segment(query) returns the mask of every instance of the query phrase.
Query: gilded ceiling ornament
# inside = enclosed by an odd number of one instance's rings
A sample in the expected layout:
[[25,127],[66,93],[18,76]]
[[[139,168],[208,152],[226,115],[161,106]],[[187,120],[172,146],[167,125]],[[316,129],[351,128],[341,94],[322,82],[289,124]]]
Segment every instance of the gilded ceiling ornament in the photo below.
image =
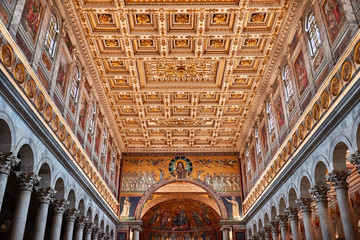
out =
[[215,14],[213,17],[213,21],[218,24],[222,24],[226,23],[227,17],[227,15],[225,14]]
[[179,23],[183,24],[185,23],[189,23],[189,15],[185,14],[178,14],[176,15],[175,16],[175,23]]
[[257,39],[251,38],[253,39],[245,39],[244,45],[247,46],[256,46],[257,45],[259,40]]
[[145,24],[150,23],[150,16],[146,14],[141,14],[136,16],[138,17],[136,18],[138,23],[141,24]]
[[217,39],[215,40],[210,40],[210,46],[214,47],[218,47],[217,48],[222,46],[223,44],[223,40]]
[[168,119],[164,120],[158,120],[154,122],[158,125],[170,125],[168,126],[175,125],[202,125],[206,123],[206,121],[205,120],[187,119]]
[[188,44],[188,40],[176,40],[175,43],[176,47],[186,47]]
[[105,45],[108,47],[115,47],[119,46],[119,44],[118,40],[108,39],[109,40],[105,40]]
[[260,23],[258,22],[263,22],[265,18],[265,13],[253,13],[251,16],[251,22]]
[[144,47],[152,47],[153,45],[153,40],[145,39],[144,40],[140,40],[140,45]]
[[111,61],[111,65],[114,67],[122,67],[123,66],[123,62],[121,61]]
[[251,66],[252,62],[252,60],[241,60],[239,64],[242,66]]
[[104,23],[104,24],[113,22],[112,15],[110,14],[98,14],[98,19],[100,23]]

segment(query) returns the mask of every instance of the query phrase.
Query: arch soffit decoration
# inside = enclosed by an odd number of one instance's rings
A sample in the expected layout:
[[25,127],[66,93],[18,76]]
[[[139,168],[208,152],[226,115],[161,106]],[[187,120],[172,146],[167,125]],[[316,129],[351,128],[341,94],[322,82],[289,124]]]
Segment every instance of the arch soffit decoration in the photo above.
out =
[[227,215],[225,207],[220,197],[217,193],[212,187],[208,186],[202,181],[198,179],[194,180],[185,179],[179,180],[175,179],[167,180],[169,179],[165,179],[162,181],[158,182],[147,189],[142,196],[137,204],[134,216],[135,220],[140,220],[141,218],[144,206],[148,199],[151,195],[153,193],[160,188],[168,184],[178,182],[183,182],[190,183],[202,188],[208,193],[210,194],[217,204],[220,211],[220,218],[223,220],[227,219]]

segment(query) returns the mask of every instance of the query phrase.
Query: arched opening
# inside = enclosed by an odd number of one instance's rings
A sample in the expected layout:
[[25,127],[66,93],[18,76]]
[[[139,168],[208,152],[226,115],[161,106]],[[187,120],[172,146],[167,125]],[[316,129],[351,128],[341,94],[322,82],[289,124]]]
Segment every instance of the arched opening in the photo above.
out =
[[112,229],[110,232],[110,238],[113,239],[114,239],[114,233]]
[[326,183],[326,177],[325,177],[328,171],[326,165],[322,162],[318,162],[315,168],[315,175],[314,173],[315,179],[315,184],[318,185],[325,185]]
[[96,213],[94,220],[95,227],[99,228],[97,227],[99,227],[98,220],[99,222],[98,217],[98,216]]
[[87,215],[86,215],[88,219],[88,222],[92,222],[93,218],[92,217],[92,211],[90,207],[89,206],[87,213]]
[[301,179],[300,186],[300,196],[304,198],[310,198],[311,196],[310,191],[309,193],[309,188],[310,190],[311,186],[310,182],[306,176],[305,176]]
[[341,142],[336,145],[336,146],[333,153],[333,166],[334,170],[346,170],[346,157],[348,149],[347,145],[345,143]]
[[51,174],[49,165],[46,163],[44,163],[40,168],[38,174],[41,178],[39,184],[39,186],[44,187],[50,187],[51,185]]
[[258,221],[258,228],[260,231],[263,227],[262,221],[260,218]]
[[82,198],[79,202],[78,208],[79,212],[79,216],[85,216],[85,208],[83,199]]
[[6,121],[2,119],[0,119],[0,152],[10,152],[11,150],[11,134],[10,129]]
[[141,237],[143,239],[161,239],[165,238],[178,239],[189,239],[193,238],[200,239],[221,239],[219,221],[220,223],[220,215],[211,207],[203,202],[193,199],[179,198],[160,202],[152,207],[145,213],[141,219],[143,224],[142,228]]
[[63,199],[64,197],[64,182],[62,178],[58,178],[55,184],[54,190],[55,189],[56,191],[55,198],[59,199]]
[[357,130],[356,136],[357,146],[358,152],[360,149],[360,125],[359,123]]
[[19,171],[33,172],[34,170],[34,158],[32,149],[29,144],[24,144],[20,149],[17,156],[20,160],[21,158],[20,167]]
[[73,189],[71,189],[68,195],[68,199],[67,199],[69,202],[69,208],[75,208],[76,205],[75,204],[76,202],[75,193]]
[[264,218],[264,226],[268,226],[269,222],[269,217],[267,213],[265,213]]
[[104,221],[102,220],[100,226],[100,228],[103,232],[104,230]]
[[109,235],[109,226],[107,225],[106,224],[105,233]]
[[297,206],[295,200],[296,202],[297,196],[297,195],[294,189],[295,188],[291,188],[289,192],[289,207],[295,207]]
[[285,202],[284,198],[281,198],[279,204],[279,215],[284,215],[285,213],[286,206],[286,202]]
[[277,211],[276,212],[276,208],[274,205],[271,209],[271,221],[276,221]]
[[256,223],[254,223],[253,226],[253,234],[256,234],[258,232],[257,229]]

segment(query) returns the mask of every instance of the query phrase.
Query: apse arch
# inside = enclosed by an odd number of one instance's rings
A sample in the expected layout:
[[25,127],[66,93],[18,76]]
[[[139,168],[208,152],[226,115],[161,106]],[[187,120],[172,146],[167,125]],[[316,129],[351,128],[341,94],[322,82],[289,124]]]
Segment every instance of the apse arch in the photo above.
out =
[[134,218],[136,220],[140,220],[144,209],[145,204],[150,196],[157,190],[166,185],[173,183],[185,182],[188,183],[193,184],[203,189],[208,193],[210,194],[210,195],[216,203],[219,209],[220,213],[220,217],[223,221],[227,219],[227,214],[225,206],[220,197],[214,189],[210,186],[209,186],[204,182],[199,179],[190,180],[188,179],[180,179],[182,180],[174,179],[164,179],[149,187],[144,193],[140,199],[136,207]]

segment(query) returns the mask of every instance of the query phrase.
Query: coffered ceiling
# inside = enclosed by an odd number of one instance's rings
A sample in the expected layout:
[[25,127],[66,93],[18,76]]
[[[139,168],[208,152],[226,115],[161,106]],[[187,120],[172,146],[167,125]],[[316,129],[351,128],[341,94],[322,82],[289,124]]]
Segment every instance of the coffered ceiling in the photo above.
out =
[[83,43],[83,48],[93,69],[93,75],[100,92],[109,107],[108,117],[112,119],[124,152],[155,151],[237,151],[248,122],[253,122],[250,112],[260,103],[253,103],[267,91],[268,80],[264,71],[272,71],[270,61],[275,61],[277,56],[272,53],[277,44],[281,44],[280,33],[286,22],[291,20],[290,8],[293,3],[288,0],[214,0],[210,1],[194,0],[77,0],[73,1],[65,0],[66,4],[79,38]]

